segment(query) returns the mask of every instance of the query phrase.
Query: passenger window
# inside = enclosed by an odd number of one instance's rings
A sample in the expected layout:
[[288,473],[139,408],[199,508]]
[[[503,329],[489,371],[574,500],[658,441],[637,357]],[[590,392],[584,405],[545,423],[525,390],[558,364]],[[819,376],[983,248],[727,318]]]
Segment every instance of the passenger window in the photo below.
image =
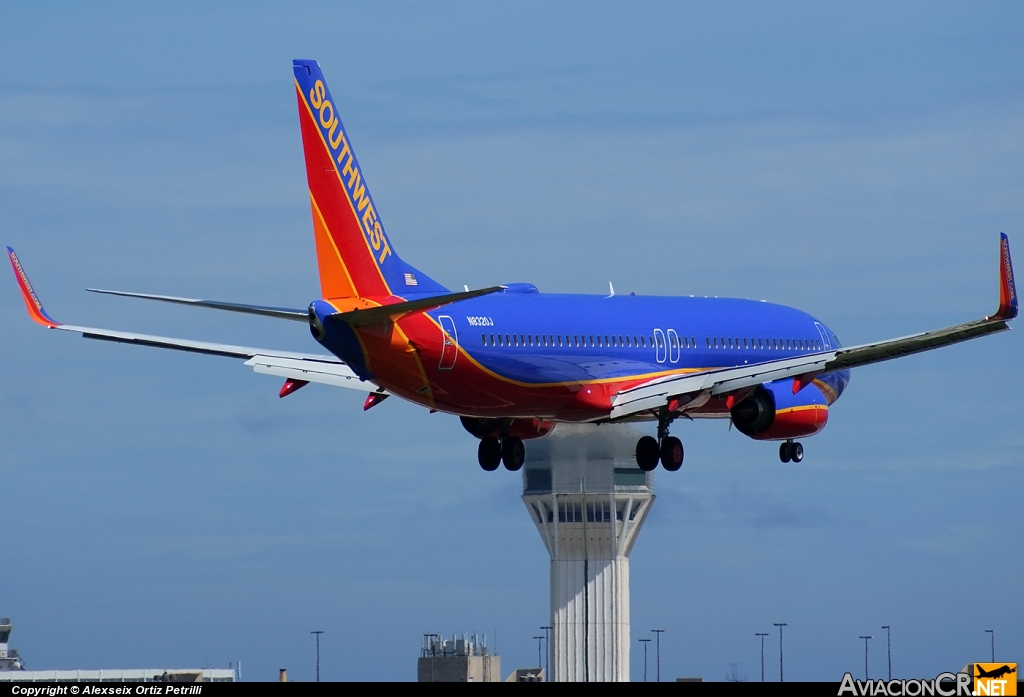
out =
[[486,334],[482,334],[481,336],[483,345],[486,346],[487,344]]
[[744,349],[747,349],[748,347],[746,338],[744,338],[743,341]]
[[495,345],[495,338],[494,334],[490,334],[490,345],[493,346]]
[[706,337],[706,340],[707,348],[711,349],[711,343],[710,338]]

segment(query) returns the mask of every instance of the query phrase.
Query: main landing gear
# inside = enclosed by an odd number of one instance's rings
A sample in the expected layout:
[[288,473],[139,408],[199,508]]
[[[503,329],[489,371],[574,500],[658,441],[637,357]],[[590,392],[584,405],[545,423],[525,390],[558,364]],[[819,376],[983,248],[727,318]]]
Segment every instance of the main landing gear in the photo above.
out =
[[678,471],[683,463],[684,455],[684,449],[680,439],[668,435],[668,426],[675,417],[668,414],[667,409],[663,409],[659,415],[658,440],[650,436],[645,436],[639,439],[636,446],[636,461],[639,468],[644,471],[653,471],[660,462],[665,470],[671,472]]
[[779,454],[781,462],[786,463],[791,462],[798,463],[802,461],[804,453],[803,447],[801,443],[791,440],[787,440],[780,445]]
[[505,436],[500,440],[494,437],[486,437],[481,439],[478,448],[478,461],[482,469],[486,471],[495,471],[502,462],[508,471],[517,471],[521,469],[525,461],[525,448],[522,440],[514,436]]

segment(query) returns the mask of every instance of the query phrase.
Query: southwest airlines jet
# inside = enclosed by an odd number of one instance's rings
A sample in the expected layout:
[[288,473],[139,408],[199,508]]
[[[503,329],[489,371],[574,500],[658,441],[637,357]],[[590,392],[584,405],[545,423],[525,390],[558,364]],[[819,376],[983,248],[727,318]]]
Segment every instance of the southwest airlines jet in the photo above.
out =
[[478,460],[484,470],[519,470],[525,459],[524,440],[545,436],[560,422],[648,421],[656,427],[636,443],[636,463],[642,470],[679,470],[685,454],[681,441],[668,433],[675,419],[728,418],[742,434],[758,440],[781,441],[780,460],[801,462],[804,448],[797,438],[814,435],[826,426],[829,408],[848,386],[851,369],[1004,331],[1018,311],[1008,240],[1002,233],[999,250],[1000,303],[994,315],[959,325],[872,344],[843,347],[825,323],[799,310],[761,301],[722,298],[564,295],[540,293],[531,283],[516,283],[454,293],[403,260],[387,234],[318,63],[299,59],[293,65],[322,297],[301,310],[108,290],[95,292],[252,314],[304,323],[327,354],[307,354],[220,344],[61,324],[47,315],[12,248],[9,255],[31,319],[46,327],[79,333],[88,338],[240,358],[257,372],[285,378],[281,398],[312,382],[368,391],[366,410],[394,394],[426,408],[459,416],[466,430],[479,439]]

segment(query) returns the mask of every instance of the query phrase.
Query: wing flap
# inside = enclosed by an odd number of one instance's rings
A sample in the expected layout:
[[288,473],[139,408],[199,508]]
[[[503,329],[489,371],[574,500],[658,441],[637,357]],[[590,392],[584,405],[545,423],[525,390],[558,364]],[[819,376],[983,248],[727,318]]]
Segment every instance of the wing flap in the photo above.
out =
[[707,391],[714,396],[772,381],[814,372],[823,372],[829,361],[837,355],[832,351],[737,367],[717,369],[658,379],[620,392],[613,398],[610,418],[614,420],[637,413],[665,406],[671,398]]
[[246,361],[245,365],[252,367],[256,373],[272,375],[288,379],[312,382],[353,389],[366,392],[373,392],[377,390],[376,385],[362,380],[344,363],[290,358],[277,356],[257,355]]

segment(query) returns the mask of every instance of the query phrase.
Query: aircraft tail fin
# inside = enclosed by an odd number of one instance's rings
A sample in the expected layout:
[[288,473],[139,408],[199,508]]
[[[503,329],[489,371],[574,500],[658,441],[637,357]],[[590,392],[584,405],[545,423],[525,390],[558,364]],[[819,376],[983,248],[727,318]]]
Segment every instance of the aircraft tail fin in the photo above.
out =
[[325,299],[400,296],[410,293],[442,293],[448,290],[401,260],[386,233],[346,131],[340,119],[336,102],[328,89],[318,63],[312,60],[294,60],[293,64],[303,145],[310,196],[322,294]]

